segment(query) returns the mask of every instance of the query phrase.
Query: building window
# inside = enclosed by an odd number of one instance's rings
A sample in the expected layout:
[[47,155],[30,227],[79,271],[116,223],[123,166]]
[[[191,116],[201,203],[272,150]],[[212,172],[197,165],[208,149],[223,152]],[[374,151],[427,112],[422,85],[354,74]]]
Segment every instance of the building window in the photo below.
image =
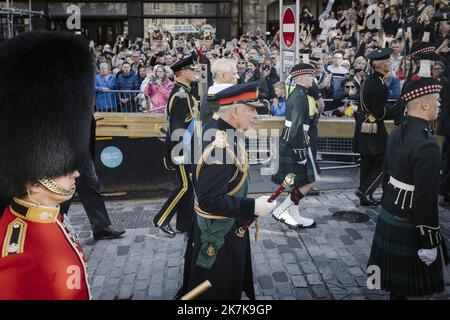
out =
[[[196,16],[213,17],[217,15],[217,3],[190,3],[161,2],[157,3],[144,3],[144,15],[147,16],[157,15],[158,16],[176,16],[180,15],[187,16]],[[230,3],[225,3],[226,5],[223,9],[219,9],[219,12],[221,12],[221,16],[230,16]],[[156,5],[158,5],[159,11],[157,12],[155,11]]]
[[63,2],[61,3],[48,3],[48,13],[50,17],[55,16],[68,16],[67,9],[70,6],[74,4],[80,7],[82,17],[83,16],[115,16],[119,15],[126,16],[127,14],[127,3],[115,3],[79,2]]
[[202,34],[206,32],[215,32],[216,20],[208,18],[167,18],[169,19],[161,18],[152,18],[148,19],[144,19],[144,29],[146,29],[150,26],[156,30],[163,31],[169,31],[172,35],[183,34],[191,34],[198,38]]

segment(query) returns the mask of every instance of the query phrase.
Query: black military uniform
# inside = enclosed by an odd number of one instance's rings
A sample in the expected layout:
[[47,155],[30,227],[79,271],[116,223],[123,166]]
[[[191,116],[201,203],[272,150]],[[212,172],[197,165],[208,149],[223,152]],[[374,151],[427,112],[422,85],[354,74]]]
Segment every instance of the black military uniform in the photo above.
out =
[[[289,94],[286,104],[285,126],[281,135],[279,145],[279,167],[277,173],[272,176],[272,181],[277,184],[281,185],[288,174],[295,174],[293,189],[289,196],[273,211],[272,215],[275,219],[285,223],[289,228],[313,227],[316,225],[314,220],[298,215],[298,206],[299,202],[304,196],[299,189],[303,186],[314,183],[316,179],[315,174],[315,166],[314,161],[310,147],[310,142],[308,134],[310,126],[310,111],[308,97],[307,93],[308,89],[296,83],[295,89]],[[297,76],[308,75],[314,77],[315,70],[313,66],[308,64],[300,63],[293,67],[290,74],[293,80]]]
[[[196,197],[195,206],[196,216],[189,236],[185,258],[183,285],[176,296],[181,297],[207,279],[212,283],[212,288],[202,294],[198,299],[219,300],[240,300],[244,291],[249,299],[255,299],[253,283],[249,231],[240,232],[240,228],[255,218],[255,199],[247,198],[248,168],[248,156],[245,150],[245,137],[220,117],[210,128],[216,131],[212,141],[204,141],[202,157],[196,166],[193,180]],[[255,104],[258,98],[257,83],[252,83],[236,85],[218,92],[214,97],[210,97],[210,101],[225,106],[235,103],[243,103],[258,107],[264,104]]]
[[[445,290],[442,272],[443,262],[448,259],[444,241],[440,232],[437,202],[438,198],[439,176],[441,156],[438,144],[432,134],[427,120],[411,116],[406,116],[401,126],[394,129],[389,138],[384,167],[386,178],[388,182],[383,194],[382,205],[378,219],[368,266],[376,266],[380,267],[381,288],[398,296],[424,296]],[[405,103],[421,96],[438,93],[441,87],[438,81],[432,77],[410,82],[402,97]],[[437,259],[427,266],[418,255],[419,250],[437,248]]]
[[437,134],[443,136],[444,140],[442,148],[443,162],[443,168],[441,177],[440,194],[444,196],[444,202],[450,203],[450,84],[446,78],[442,78],[440,82],[443,87],[441,91],[441,95],[442,101],[441,109],[439,117],[439,123],[437,129]]
[[[394,108],[386,105],[389,93],[387,85],[384,82],[384,75],[375,70],[363,83],[361,89],[361,105],[357,115],[353,145],[353,151],[361,154],[360,173],[360,184],[355,193],[360,199],[362,205],[378,205],[379,203],[373,199],[372,194],[381,183],[383,174],[383,163],[388,134],[383,121],[394,118]],[[372,60],[384,60],[388,59],[393,49],[380,49],[371,53],[368,58]]]
[[[164,160],[165,166],[169,169],[175,169],[178,177],[181,183],[170,196],[153,220],[154,225],[160,228],[165,232],[173,236],[176,235],[170,225],[170,221],[177,212],[177,222],[176,227],[179,232],[188,232],[192,221],[193,201],[193,197],[192,184],[190,176],[192,169],[191,165],[192,161],[191,157],[192,137],[194,130],[195,122],[198,116],[198,103],[191,93],[191,88],[177,81],[169,96],[166,111],[168,122],[168,127],[164,149]],[[191,56],[173,64],[171,67],[174,72],[187,68],[196,68],[193,56]],[[180,148],[175,151],[175,147]]]

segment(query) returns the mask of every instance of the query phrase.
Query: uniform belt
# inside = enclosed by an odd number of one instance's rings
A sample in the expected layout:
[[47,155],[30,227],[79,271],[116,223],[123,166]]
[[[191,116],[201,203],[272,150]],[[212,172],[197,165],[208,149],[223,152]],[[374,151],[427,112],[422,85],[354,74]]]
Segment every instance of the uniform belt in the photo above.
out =
[[200,208],[197,202],[194,202],[194,211],[200,216],[209,219],[227,219],[227,217],[215,215],[211,213],[205,211]]
[[406,199],[408,195],[408,192],[411,192],[410,197],[409,203],[409,207],[411,210],[413,206],[413,202],[414,192],[415,186],[413,185],[407,184],[400,181],[391,176],[389,180],[389,183],[393,185],[394,187],[399,189],[398,192],[395,202],[394,201],[395,205],[399,205],[400,195],[401,197],[402,191],[403,193],[403,198],[401,206],[402,211],[403,210],[405,209],[405,205]]
[[389,183],[393,185],[394,187],[407,191],[414,191],[415,187],[414,185],[411,185],[400,181],[391,176],[389,180]]

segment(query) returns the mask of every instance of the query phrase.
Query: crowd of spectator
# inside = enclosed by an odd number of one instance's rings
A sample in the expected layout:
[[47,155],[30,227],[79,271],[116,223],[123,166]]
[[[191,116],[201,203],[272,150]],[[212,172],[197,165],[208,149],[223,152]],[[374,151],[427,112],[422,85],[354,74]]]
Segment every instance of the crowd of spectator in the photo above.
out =
[[[432,76],[448,84],[450,56],[449,52],[450,26],[445,13],[450,10],[447,0],[435,0],[432,6],[426,1],[403,1],[406,5],[390,5],[390,1],[357,0],[352,2],[352,6],[347,8],[335,4],[333,0],[323,2],[323,10],[318,18],[314,17],[307,6],[302,6],[300,23],[300,56],[308,60],[316,69],[317,84],[325,104],[324,115],[351,116],[358,106],[361,84],[371,70],[365,57],[372,51],[382,47],[392,47],[391,71],[385,80],[389,87],[390,99],[395,102],[400,96],[403,83],[415,65],[410,60],[408,52],[414,43],[424,41],[434,44],[442,62],[432,62]],[[97,93],[97,111],[119,111],[164,112],[168,96],[174,84],[174,76],[169,65],[195,50],[201,62],[211,66],[220,58],[230,59],[236,68],[239,82],[260,81],[271,103],[270,112],[274,115],[283,116],[286,97],[285,83],[280,82],[280,47],[279,32],[267,36],[260,32],[245,34],[228,42],[209,35],[197,39],[183,35],[174,36],[164,31],[149,34],[147,38],[131,41],[124,36],[119,36],[113,45],[90,45],[97,56],[98,74],[95,85]],[[212,86],[216,75],[211,73],[208,77],[208,87]],[[200,99],[195,82],[192,91]],[[200,73],[196,79],[201,82]]]

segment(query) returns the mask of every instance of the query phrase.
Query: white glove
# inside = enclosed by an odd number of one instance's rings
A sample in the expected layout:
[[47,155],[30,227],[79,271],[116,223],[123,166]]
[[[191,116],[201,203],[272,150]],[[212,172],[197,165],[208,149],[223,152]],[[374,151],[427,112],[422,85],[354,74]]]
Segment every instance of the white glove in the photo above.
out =
[[437,256],[437,248],[432,248],[434,249],[422,249],[418,250],[418,255],[421,260],[428,266],[429,266],[436,260]]
[[175,156],[171,158],[173,159],[172,160],[174,164],[178,165],[182,165],[184,161],[184,157],[182,156]]
[[277,201],[274,201],[271,203],[268,202],[269,196],[260,196],[259,198],[255,199],[255,210],[254,214],[260,216],[267,215],[275,209],[278,205]]
[[304,149],[293,149],[293,151],[296,156],[297,163],[301,165],[305,165],[307,161],[307,150],[306,148]]

